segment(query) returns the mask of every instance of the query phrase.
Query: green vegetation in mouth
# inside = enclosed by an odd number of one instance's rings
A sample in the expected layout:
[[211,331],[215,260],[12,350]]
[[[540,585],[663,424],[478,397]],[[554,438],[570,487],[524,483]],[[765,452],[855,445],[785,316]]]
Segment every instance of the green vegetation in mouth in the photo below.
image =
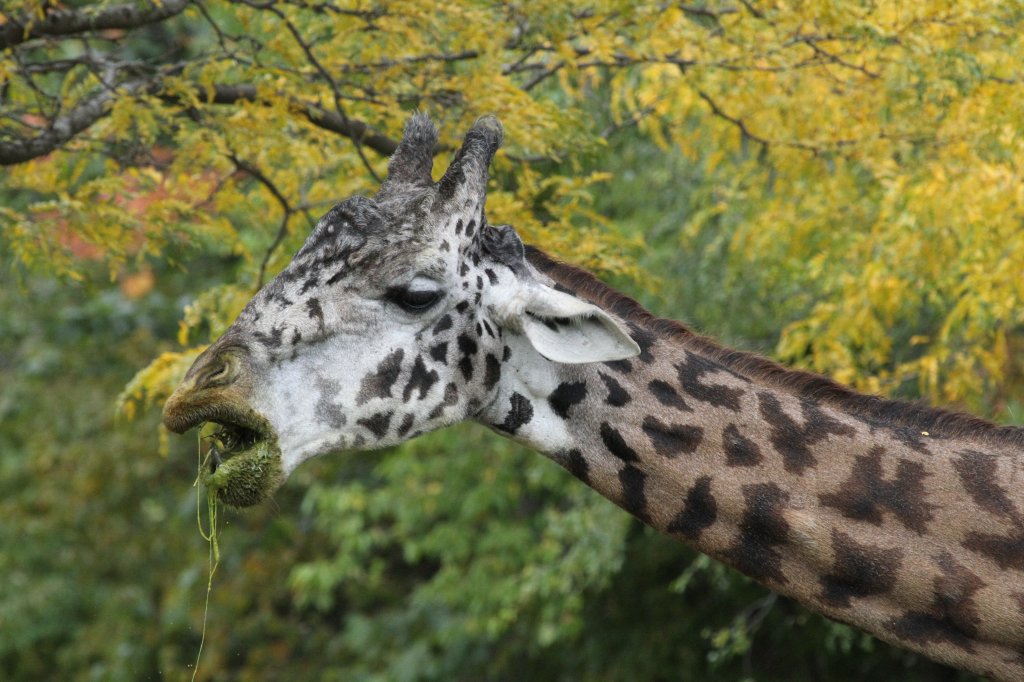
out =
[[264,500],[279,487],[284,477],[279,446],[276,438],[272,436],[262,437],[253,441],[240,438],[237,433],[230,430],[216,433],[210,437],[212,441],[207,464],[202,473],[202,484],[216,493],[217,499],[231,506],[238,507],[252,506]]

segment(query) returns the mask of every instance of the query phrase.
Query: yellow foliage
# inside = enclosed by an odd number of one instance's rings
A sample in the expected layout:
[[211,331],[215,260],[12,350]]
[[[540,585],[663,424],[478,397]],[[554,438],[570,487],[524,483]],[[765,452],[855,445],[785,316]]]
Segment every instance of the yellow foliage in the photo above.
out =
[[[623,236],[592,210],[591,195],[616,179],[611,173],[577,175],[554,172],[552,160],[574,169],[615,130],[635,126],[670,154],[683,154],[704,176],[703,199],[679,229],[685,243],[718,231],[736,257],[736,272],[801,281],[805,293],[776,349],[779,356],[875,392],[916,388],[939,401],[975,401],[1000,380],[1009,359],[1006,338],[1024,324],[1024,137],[1024,97],[1020,96],[1024,47],[1024,8],[997,0],[894,2],[702,2],[665,6],[609,0],[560,3],[405,0],[391,3],[202,3],[173,20],[196,41],[201,58],[156,70],[140,85],[134,70],[117,76],[123,92],[87,132],[50,154],[12,167],[3,185],[34,199],[0,210],[14,257],[76,278],[82,248],[96,248],[115,274],[129,258],[160,257],[170,245],[188,243],[239,255],[247,267],[241,281],[205,294],[184,314],[182,344],[202,322],[211,334],[223,327],[255,285],[265,258],[269,275],[285,263],[319,213],[340,197],[373,191],[386,169],[386,154],[371,141],[372,134],[396,140],[409,111],[422,108],[440,120],[446,151],[481,113],[497,113],[508,128],[488,209],[493,222],[514,224],[529,239],[601,272],[637,274],[624,247],[642,239]],[[46,117],[39,95],[10,50],[0,55],[6,107],[22,116]],[[71,111],[102,88],[100,71],[79,65],[46,83],[64,111]],[[181,366],[162,358],[125,389],[132,396]],[[43,13],[40,0],[15,0],[8,12]],[[366,135],[338,134],[337,127],[350,121],[366,123]],[[249,88],[228,104],[228,89]],[[266,256],[280,229],[284,242]]]
[[116,407],[118,413],[132,420],[140,409],[145,409],[153,405],[162,403],[173,391],[185,373],[205,346],[201,346],[178,352],[165,352],[152,361],[147,367],[139,371],[126,386],[117,400]]

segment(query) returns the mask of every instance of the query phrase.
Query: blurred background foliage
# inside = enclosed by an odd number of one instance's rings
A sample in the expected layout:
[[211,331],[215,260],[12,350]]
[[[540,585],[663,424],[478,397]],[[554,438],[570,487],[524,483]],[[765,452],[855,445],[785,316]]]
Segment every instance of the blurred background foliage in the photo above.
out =
[[[654,310],[716,336],[872,391],[968,408],[1004,422],[1019,422],[1024,340],[1024,204],[1021,75],[1024,8],[1004,1],[640,3],[322,2],[315,0],[167,0],[139,3],[11,0],[0,11],[0,244],[0,506],[0,667],[8,679],[189,679],[199,645],[208,565],[195,518],[195,442],[159,432],[157,408],[197,352],[223,330],[258,285],[286,263],[318,216],[340,197],[373,191],[408,112],[422,108],[442,123],[443,160],[475,117],[494,112],[506,125],[507,145],[497,156],[488,209],[492,223],[513,223],[528,240],[595,271]],[[816,616],[640,525],[549,462],[476,427],[464,425],[388,451],[317,460],[301,468],[271,503],[249,512],[222,512],[222,562],[215,579],[199,679],[448,680],[617,680],[968,679]]]

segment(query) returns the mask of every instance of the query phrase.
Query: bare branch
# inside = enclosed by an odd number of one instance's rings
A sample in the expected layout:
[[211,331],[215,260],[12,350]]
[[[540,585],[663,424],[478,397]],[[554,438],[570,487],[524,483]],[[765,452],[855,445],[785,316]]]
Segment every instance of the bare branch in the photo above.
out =
[[[159,91],[159,86],[148,80],[138,80],[118,87],[104,90],[85,100],[65,114],[59,115],[38,135],[28,138],[18,138],[0,132],[0,166],[17,164],[48,154],[86,130],[107,115],[114,99],[120,96],[130,96],[144,89],[151,92]],[[345,118],[314,103],[289,96],[289,104],[313,125],[351,139],[359,139],[361,144],[383,156],[390,156],[397,149],[398,141],[376,132],[364,122],[350,118]],[[229,105],[244,101],[259,102],[255,86],[244,85],[216,85],[210,103]],[[201,98],[206,99],[208,92],[205,88],[197,87]],[[175,99],[165,94],[164,99]]]
[[764,20],[765,16],[763,12],[754,7],[750,0],[739,0],[741,4],[745,7],[750,14],[756,18]]
[[677,7],[686,14],[703,17],[716,20],[725,15],[737,13],[739,9],[732,7],[725,7],[716,9],[708,7],[701,7],[680,3]]
[[303,37],[300,31],[288,17],[278,8],[272,4],[265,3],[261,5],[253,0],[232,0],[238,3],[269,11],[279,18],[285,25],[291,35],[305,55],[310,64],[319,72],[321,76],[329,85],[332,91],[336,113],[344,127],[348,128],[353,133],[348,136],[352,141],[357,152],[364,166],[369,173],[379,184],[382,180],[365,155],[363,148],[362,131],[353,127],[350,122],[342,102],[342,97],[337,83],[333,77],[314,54],[311,46]]
[[475,50],[467,50],[462,52],[429,54],[383,60],[367,63],[344,64],[340,68],[341,73],[360,72],[368,72],[374,69],[380,69],[430,62],[448,63],[478,58],[480,53]]
[[603,139],[607,140],[614,134],[621,130],[638,125],[646,117],[655,111],[654,106],[648,106],[638,111],[627,120],[616,123],[614,122],[605,128],[599,135]]
[[375,8],[368,10],[364,10],[341,8],[330,2],[325,2],[318,4],[311,4],[305,1],[291,0],[285,0],[285,4],[287,4],[315,12],[318,14],[325,14],[330,13],[340,15],[360,18],[369,21],[378,18],[387,14],[386,10],[382,7]]
[[274,239],[265,253],[260,265],[257,283],[257,290],[262,287],[269,261],[272,255],[287,234],[289,219],[295,211],[281,191],[276,186],[259,168],[232,153],[228,156],[238,169],[251,175],[270,192],[282,208],[283,214],[281,223]]
[[[703,91],[698,89],[696,94],[707,103],[713,114],[735,126],[740,132],[743,138],[760,144],[763,152],[767,151],[769,147],[784,147],[806,151],[816,156],[826,153],[842,153],[841,149],[850,147],[861,140],[854,138],[833,139],[818,144],[796,140],[771,140],[752,132],[743,119],[730,115],[724,111],[718,103]],[[876,139],[906,139],[885,133],[880,133]]]
[[164,0],[144,8],[129,4],[110,6],[97,11],[61,9],[49,9],[42,20],[31,17],[18,18],[2,13],[7,22],[0,25],[0,51],[36,38],[51,36],[61,36],[106,29],[130,29],[165,20],[182,12],[191,0]]
[[737,127],[743,137],[758,143],[765,147],[771,146],[769,140],[751,132],[743,120],[728,114],[708,95],[703,90],[697,90],[698,96],[707,103],[713,114],[723,119]]
[[562,60],[537,74],[522,86],[520,87],[524,92],[528,92],[540,83],[556,73],[566,64]]
[[[316,104],[290,96],[290,104],[307,118],[309,122],[316,126],[352,139],[358,139],[360,144],[371,149],[384,156],[390,156],[397,149],[398,141],[379,133],[374,132],[366,123],[352,118],[345,118]],[[232,104],[242,101],[258,102],[255,87],[250,85],[215,85],[213,92],[212,104]]]
[[[879,74],[868,69],[867,67],[855,64],[844,60],[841,56],[828,51],[823,48],[819,45],[820,40],[810,36],[803,36],[795,39],[794,41],[808,45],[818,57],[830,62],[849,69],[858,71],[873,79],[877,79]],[[829,41],[829,38],[824,39]]]
[[[119,94],[106,89],[79,104],[69,112],[59,116],[41,133],[35,137],[24,139],[12,139],[0,136],[0,165],[14,165],[48,154],[91,126],[109,113],[111,101]],[[144,80],[120,86],[120,94],[132,94],[147,84]]]

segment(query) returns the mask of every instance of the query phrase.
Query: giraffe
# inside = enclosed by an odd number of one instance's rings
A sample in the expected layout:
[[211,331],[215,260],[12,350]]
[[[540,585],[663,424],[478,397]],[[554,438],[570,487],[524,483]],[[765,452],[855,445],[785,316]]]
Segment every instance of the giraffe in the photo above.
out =
[[863,395],[820,376],[788,369],[766,359],[724,347],[672,321],[656,318],[634,301],[581,270],[524,245],[512,227],[488,225],[484,210],[489,165],[504,136],[499,121],[487,116],[473,126],[440,181],[430,175],[438,131],[427,116],[411,117],[377,195],[343,200],[322,217],[289,265],[257,293],[226,332],[198,357],[164,407],[164,424],[178,434],[210,420],[220,426],[206,481],[226,503],[244,507],[265,500],[302,462],[321,454],[382,448],[464,420],[475,420],[548,456],[628,513],[818,612],[941,662],[1000,680],[1024,680],[1024,494],[1019,486],[1024,429],[996,426],[971,416]]

